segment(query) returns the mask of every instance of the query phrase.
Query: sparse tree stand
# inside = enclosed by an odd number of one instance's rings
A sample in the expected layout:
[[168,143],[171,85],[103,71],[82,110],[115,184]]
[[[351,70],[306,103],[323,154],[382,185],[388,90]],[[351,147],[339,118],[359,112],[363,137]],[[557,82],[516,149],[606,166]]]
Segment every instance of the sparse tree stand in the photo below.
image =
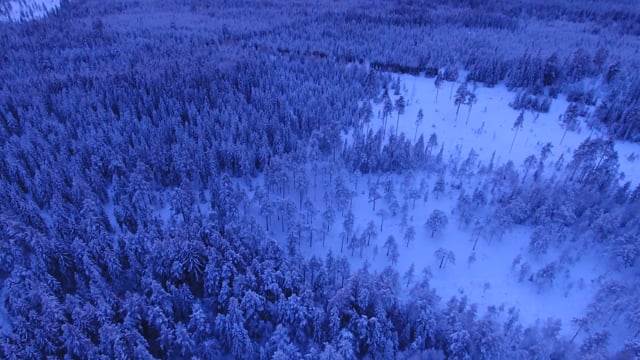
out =
[[523,127],[524,115],[524,111],[521,111],[514,124],[512,129],[515,131],[514,135],[509,151],[510,154],[515,143],[516,138],[520,129]]

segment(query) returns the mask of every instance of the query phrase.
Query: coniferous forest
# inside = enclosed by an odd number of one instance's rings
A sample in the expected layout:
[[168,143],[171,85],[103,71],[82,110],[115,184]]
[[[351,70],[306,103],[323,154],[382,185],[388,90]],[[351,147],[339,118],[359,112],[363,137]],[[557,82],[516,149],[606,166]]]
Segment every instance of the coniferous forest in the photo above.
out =
[[0,359],[640,359],[640,7],[636,0],[442,0],[256,0],[0,0]]

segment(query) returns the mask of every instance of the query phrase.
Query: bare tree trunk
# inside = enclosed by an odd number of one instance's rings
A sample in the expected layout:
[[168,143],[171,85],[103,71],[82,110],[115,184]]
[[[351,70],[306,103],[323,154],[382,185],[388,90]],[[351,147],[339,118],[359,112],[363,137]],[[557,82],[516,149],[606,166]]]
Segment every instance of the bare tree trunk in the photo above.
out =
[[568,131],[568,129],[569,128],[565,127],[565,131],[564,131],[559,144],[561,145],[562,144],[565,137]]
[[573,336],[570,341],[572,344],[573,342],[578,335],[581,330],[582,329],[584,325],[581,324],[574,335]]
[[510,147],[509,153],[511,153],[513,147],[515,143],[515,142],[519,129],[516,129],[516,131],[514,135],[514,137],[512,141],[512,143]]
[[386,115],[383,119],[383,138],[386,133],[386,128],[387,122],[386,117],[387,119]]

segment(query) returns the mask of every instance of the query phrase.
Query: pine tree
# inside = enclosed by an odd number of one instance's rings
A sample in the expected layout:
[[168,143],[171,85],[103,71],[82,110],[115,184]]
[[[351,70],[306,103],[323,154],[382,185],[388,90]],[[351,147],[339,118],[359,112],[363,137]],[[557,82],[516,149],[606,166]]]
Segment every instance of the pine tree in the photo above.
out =
[[437,200],[445,191],[445,183],[444,176],[440,175],[434,184],[433,193]]
[[468,115],[466,120],[465,124],[468,124],[470,117],[471,112],[473,105],[477,102],[477,98],[475,94],[476,93],[470,92],[467,95],[466,102],[465,102],[469,107]]
[[383,247],[386,251],[386,256],[390,256],[391,251],[393,247],[397,247],[396,240],[395,242],[395,238],[393,235],[389,235],[385,241]]
[[407,270],[403,276],[404,281],[405,280],[407,288],[410,285],[413,280],[414,276],[415,268],[414,264],[412,263],[408,270]]
[[570,103],[567,108],[565,112],[561,117],[562,125],[565,131],[564,131],[560,141],[561,145],[566,135],[569,130],[576,131],[578,124],[577,119],[578,121],[578,111],[579,113],[578,107],[576,103]]
[[438,141],[437,136],[435,133],[432,133],[429,138],[426,148],[426,156],[428,160],[429,160],[432,154],[433,148],[437,146],[438,145]]
[[448,219],[445,213],[440,210],[433,210],[426,222],[425,225],[429,230],[432,238],[437,234],[443,231],[445,227],[446,227],[448,223]]
[[537,158],[533,155],[529,155],[525,160],[523,165],[525,169],[525,171],[523,175],[522,181],[523,185],[530,171],[533,166],[537,161]]
[[434,255],[439,263],[439,268],[441,269],[445,268],[447,264],[455,264],[455,256],[453,252],[449,250],[447,250],[443,248],[438,248],[434,253]]
[[381,220],[380,225],[380,232],[384,231],[383,230],[383,226],[384,220],[388,215],[388,211],[386,209],[382,208],[375,213],[380,217]]
[[379,186],[377,181],[374,183],[370,184],[368,193],[369,201],[373,203],[373,211],[375,211],[375,209],[376,201],[382,197],[382,196],[379,192]]
[[397,112],[396,132],[396,136],[398,135],[399,131],[399,119],[400,115],[404,114],[406,106],[405,101],[402,95],[400,96],[399,96],[395,103],[396,112]]
[[386,92],[383,101],[383,108],[382,112],[383,120],[383,131],[382,129],[383,136],[386,132],[387,122],[388,116],[392,113],[393,109],[393,104],[390,97],[389,96]]
[[325,243],[326,235],[330,230],[332,226],[335,221],[335,212],[332,207],[328,203],[327,206],[322,214],[323,224],[323,248]]
[[409,244],[415,239],[416,233],[414,226],[408,226],[405,232],[404,237],[406,247],[409,247]]
[[436,90],[435,102],[437,105],[438,98],[438,94],[440,89],[442,85],[443,80],[444,80],[441,74],[441,72],[438,72],[434,79],[434,86]]
[[418,130],[423,121],[424,117],[423,110],[421,109],[419,109],[415,122],[415,128],[414,139],[414,143],[415,143],[417,135]]
[[377,233],[375,225],[373,221],[369,221],[365,230],[365,232],[367,240],[366,245],[369,246],[371,242],[371,239],[374,238],[374,240],[377,236]]
[[454,104],[456,107],[456,111],[455,118],[457,121],[459,110],[461,105],[466,103],[468,98],[469,91],[468,91],[466,82],[462,82],[456,91],[456,93],[454,99]]
[[523,127],[524,117],[524,111],[521,111],[514,124],[512,129],[515,131],[514,135],[509,151],[510,154],[511,152],[513,147],[519,130]]
[[[354,221],[355,221],[355,217],[353,213],[350,209],[347,213],[344,218],[343,225],[344,232],[343,243],[345,239],[348,240],[350,239],[353,231]],[[341,247],[341,252],[342,250],[342,245]]]

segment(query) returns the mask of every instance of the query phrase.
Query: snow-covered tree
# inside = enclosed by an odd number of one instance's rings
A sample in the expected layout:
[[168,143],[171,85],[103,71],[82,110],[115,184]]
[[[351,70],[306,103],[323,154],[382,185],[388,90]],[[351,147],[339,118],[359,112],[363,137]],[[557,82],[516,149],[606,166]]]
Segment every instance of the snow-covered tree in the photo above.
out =
[[524,111],[521,111],[513,125],[514,135],[509,151],[509,153],[511,152],[515,143],[516,138],[520,129],[523,127],[524,119]]
[[424,114],[422,109],[419,109],[416,117],[415,124],[414,142],[416,141],[417,133],[419,128],[422,123],[424,118]]
[[408,226],[404,234],[404,238],[406,247],[409,247],[410,243],[415,239],[416,233],[414,226]]
[[439,268],[441,269],[445,268],[447,264],[455,264],[456,259],[454,254],[451,250],[447,250],[443,248],[438,248],[434,253],[434,255],[439,264]]
[[432,211],[425,224],[425,225],[430,232],[430,236],[433,238],[437,234],[441,233],[446,227],[448,223],[448,219],[446,215],[443,211],[437,209]]

